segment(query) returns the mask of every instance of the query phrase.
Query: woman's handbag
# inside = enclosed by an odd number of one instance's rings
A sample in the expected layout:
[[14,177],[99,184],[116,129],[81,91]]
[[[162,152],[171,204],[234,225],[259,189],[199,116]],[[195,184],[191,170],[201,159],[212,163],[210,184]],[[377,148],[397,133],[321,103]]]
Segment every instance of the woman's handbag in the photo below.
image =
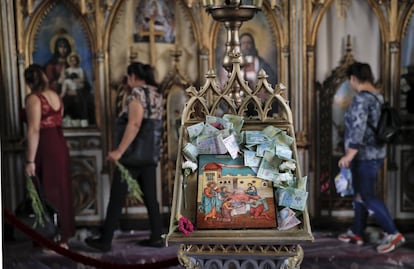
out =
[[[156,165],[160,158],[160,151],[162,132],[162,120],[146,118],[142,122],[141,127],[136,137],[131,143],[120,159],[120,163],[126,166],[139,166]],[[128,117],[127,113],[125,113],[116,119],[115,126],[115,144],[117,147],[122,139],[128,121]],[[147,108],[150,108],[150,103],[148,89],[143,87],[146,96]]]
[[[37,232],[46,238],[50,239],[56,242],[60,241],[61,235],[60,236],[59,219],[59,215],[57,210],[51,205],[47,201],[42,187],[37,177],[28,177],[27,180],[32,180],[34,186],[36,191],[39,198],[39,206],[43,207],[42,221],[43,222],[39,223],[39,216],[36,216],[32,201],[33,198],[28,194],[26,196],[24,200],[16,207],[15,212],[16,217],[25,224],[33,228]],[[19,233],[15,233],[15,236],[17,239],[22,236]]]

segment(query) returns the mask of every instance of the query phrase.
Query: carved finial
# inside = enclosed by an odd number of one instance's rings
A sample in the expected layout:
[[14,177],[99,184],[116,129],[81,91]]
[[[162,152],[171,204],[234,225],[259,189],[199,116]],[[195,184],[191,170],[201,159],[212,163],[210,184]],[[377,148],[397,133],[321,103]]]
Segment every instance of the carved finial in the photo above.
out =
[[275,90],[276,88],[276,94],[278,94],[283,97],[286,103],[288,103],[287,92],[287,88],[284,84],[280,83],[278,85],[277,83]]
[[354,62],[353,53],[352,54],[351,36],[349,35],[347,35],[347,37],[345,53],[341,61],[340,61],[344,66],[348,66],[350,64]]

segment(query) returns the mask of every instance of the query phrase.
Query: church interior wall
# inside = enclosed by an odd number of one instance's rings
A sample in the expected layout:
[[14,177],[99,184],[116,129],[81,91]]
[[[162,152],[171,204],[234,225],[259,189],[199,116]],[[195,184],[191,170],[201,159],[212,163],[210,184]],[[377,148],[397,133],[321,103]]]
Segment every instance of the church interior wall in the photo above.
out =
[[[186,0],[166,1],[154,1],[164,8],[160,18],[164,22],[152,30],[140,27],[158,17],[147,16],[155,10],[150,1],[113,0],[101,1],[82,0],[78,1],[19,0],[1,2],[1,40],[8,40],[0,45],[1,89],[1,134],[2,166],[1,170],[3,206],[12,210],[23,197],[24,177],[23,173],[25,128],[19,117],[28,90],[23,81],[23,69],[33,62],[45,61],[50,55],[50,43],[54,33],[64,27],[74,41],[89,73],[93,119],[85,126],[66,126],[65,135],[71,147],[72,174],[75,186],[86,186],[76,189],[77,225],[97,225],[104,217],[104,209],[108,200],[112,166],[106,162],[106,154],[112,147],[112,125],[123,99],[122,90],[126,67],[132,60],[151,64],[155,68],[157,80],[164,91],[165,107],[164,119],[167,125],[175,118],[169,107],[186,96],[185,91],[189,86],[202,87],[208,70],[213,70],[221,84],[225,84],[226,73],[220,63],[225,50],[225,32],[221,24],[212,20],[199,1]],[[368,62],[373,68],[376,81],[384,90],[385,97],[402,112],[404,127],[401,143],[388,147],[387,164],[382,171],[379,192],[393,211],[393,217],[402,221],[414,221],[414,182],[412,170],[414,166],[414,114],[407,109],[407,88],[402,88],[414,63],[414,2],[391,0],[385,1],[366,0],[362,1],[306,0],[265,0],[261,11],[250,21],[243,24],[240,33],[250,33],[254,37],[259,55],[269,63],[272,84],[281,83],[287,86],[289,103],[293,112],[299,158],[303,175],[308,175],[309,205],[311,218],[325,220],[333,217],[343,221],[349,221],[350,199],[341,198],[334,192],[333,179],[337,172],[332,165],[336,157],[332,141],[334,135],[331,122],[323,122],[333,117],[333,98],[346,81],[343,70],[352,60]],[[168,214],[172,198],[171,187],[174,183],[174,161],[171,157],[178,151],[168,146],[169,137],[165,135],[163,154],[158,173],[159,196],[164,214]],[[125,206],[126,218],[136,219],[145,218],[145,206],[129,199]],[[329,155],[329,162],[322,166],[325,152]]]

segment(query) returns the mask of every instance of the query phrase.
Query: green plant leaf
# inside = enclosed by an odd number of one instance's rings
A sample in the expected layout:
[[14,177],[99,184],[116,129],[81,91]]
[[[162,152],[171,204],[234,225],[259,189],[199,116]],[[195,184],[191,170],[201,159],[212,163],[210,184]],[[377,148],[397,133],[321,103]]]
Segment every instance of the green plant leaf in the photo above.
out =
[[118,161],[116,161],[115,164],[118,168],[120,170],[121,176],[121,181],[126,182],[128,186],[128,190],[131,195],[135,198],[141,202],[143,202],[142,194],[143,196],[143,194],[141,189],[137,181],[133,178],[132,177],[129,171]]
[[31,200],[32,207],[35,215],[35,219],[34,228],[38,225],[44,226],[44,220],[45,210],[39,196],[35,186],[34,185],[32,180],[31,177],[27,176],[26,181],[26,186],[29,196]]

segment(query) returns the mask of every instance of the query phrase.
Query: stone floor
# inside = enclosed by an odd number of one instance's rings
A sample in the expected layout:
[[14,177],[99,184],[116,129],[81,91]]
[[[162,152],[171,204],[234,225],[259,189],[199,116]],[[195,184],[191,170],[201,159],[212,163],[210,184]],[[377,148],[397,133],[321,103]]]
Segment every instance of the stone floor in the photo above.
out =
[[[160,268],[177,269],[182,268],[176,259],[178,246],[171,246],[164,248],[157,248],[143,247],[136,244],[139,240],[147,237],[148,231],[129,231],[117,232],[113,244],[112,250],[106,253],[94,252],[85,245],[83,241],[84,237],[90,234],[89,230],[80,229],[76,236],[69,241],[69,255],[61,255],[55,252],[47,251],[39,247],[35,247],[30,240],[4,240],[3,245],[3,268],[12,269],[71,269],[114,268]],[[401,268],[414,269],[414,233],[405,234],[407,240],[406,244],[389,254],[378,254],[375,250],[375,243],[378,239],[376,233],[371,233],[368,243],[362,246],[343,243],[336,239],[337,232],[327,231],[314,231],[315,242],[302,244],[304,252],[304,259],[301,266],[302,269],[342,269],[346,268],[353,269],[394,269]],[[102,267],[94,267],[88,263],[76,262],[76,260],[89,261],[88,259],[101,261]]]

